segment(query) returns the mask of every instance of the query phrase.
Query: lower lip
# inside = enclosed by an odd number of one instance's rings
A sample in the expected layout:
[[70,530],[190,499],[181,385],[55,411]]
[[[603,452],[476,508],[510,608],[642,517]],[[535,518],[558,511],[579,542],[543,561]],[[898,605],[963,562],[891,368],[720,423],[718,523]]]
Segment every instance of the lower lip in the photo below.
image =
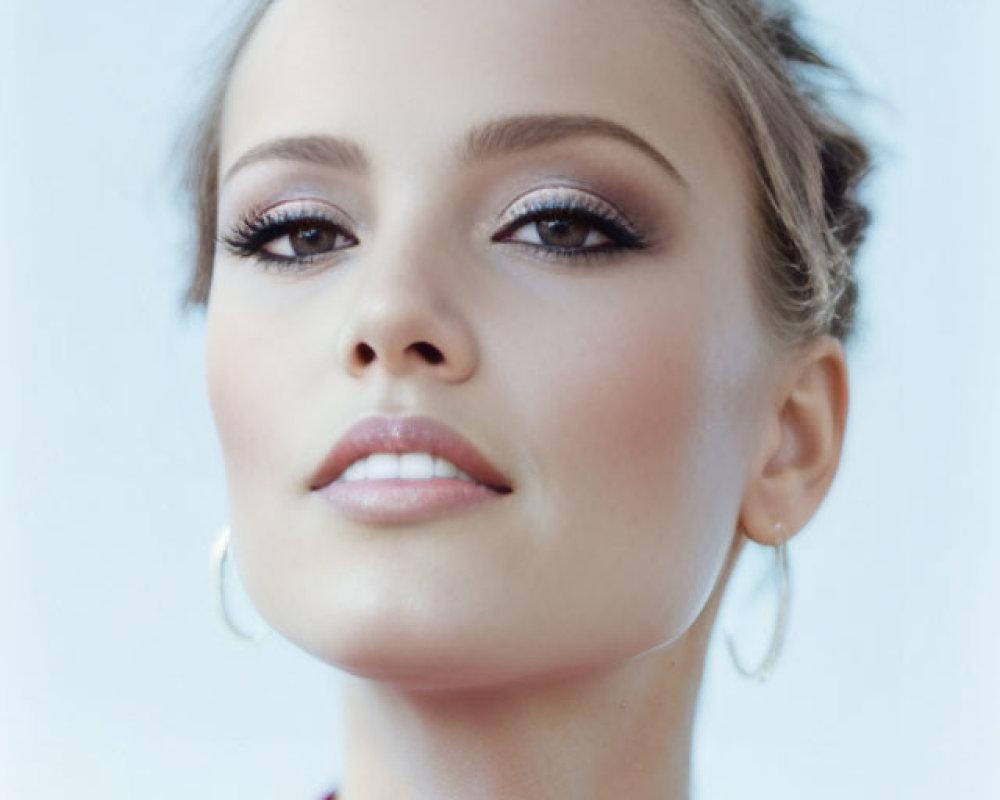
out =
[[332,483],[318,490],[338,512],[355,521],[372,524],[393,524],[421,522],[495,501],[506,494],[479,484],[457,479],[433,479],[418,481],[394,480],[368,480]]

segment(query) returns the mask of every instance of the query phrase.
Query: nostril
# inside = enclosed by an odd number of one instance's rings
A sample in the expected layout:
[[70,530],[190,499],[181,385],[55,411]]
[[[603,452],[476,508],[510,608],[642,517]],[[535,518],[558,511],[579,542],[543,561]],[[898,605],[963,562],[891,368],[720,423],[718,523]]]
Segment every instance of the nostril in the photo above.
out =
[[[426,364],[437,365],[445,362],[445,357],[441,350],[431,343],[423,341],[413,343],[406,348],[408,352],[413,350]],[[364,342],[360,342],[355,346],[356,357],[361,366],[367,366],[378,360],[378,355],[372,346]]]
[[410,349],[414,350],[428,363],[434,365],[439,364],[444,361],[444,356],[438,348],[427,342],[421,341],[410,345]]
[[376,358],[375,352],[368,344],[361,342],[356,347],[357,357],[362,365],[370,365]]

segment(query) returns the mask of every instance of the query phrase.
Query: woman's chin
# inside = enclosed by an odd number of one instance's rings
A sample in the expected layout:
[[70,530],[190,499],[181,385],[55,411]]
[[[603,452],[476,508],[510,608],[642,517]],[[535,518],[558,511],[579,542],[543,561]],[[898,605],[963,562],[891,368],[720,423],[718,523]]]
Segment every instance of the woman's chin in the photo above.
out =
[[474,647],[467,637],[457,635],[446,641],[418,637],[372,636],[370,631],[363,637],[344,637],[336,641],[325,641],[318,647],[304,647],[312,654],[339,670],[362,680],[393,687],[401,691],[417,693],[486,693],[540,689],[552,685],[570,685],[576,680],[612,672],[637,654],[630,652],[595,652],[585,649],[576,654],[573,647],[548,646],[536,653],[523,647],[507,647],[487,638]]
[[431,645],[426,643],[383,640],[368,635],[363,642],[359,640],[326,642],[320,647],[307,649],[328,664],[359,679],[393,686],[401,690],[415,692],[466,692],[520,684],[532,678],[531,670],[498,652],[495,647],[488,648],[489,652],[474,652],[459,640]]

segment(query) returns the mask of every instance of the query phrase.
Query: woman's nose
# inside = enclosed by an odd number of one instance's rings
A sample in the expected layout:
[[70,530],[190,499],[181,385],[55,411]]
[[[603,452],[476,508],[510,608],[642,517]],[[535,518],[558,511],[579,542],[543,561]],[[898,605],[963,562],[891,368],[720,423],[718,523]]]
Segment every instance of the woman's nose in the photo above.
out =
[[341,329],[338,349],[341,362],[348,373],[357,378],[378,371],[394,376],[422,374],[444,381],[457,383],[468,379],[475,371],[479,359],[475,336],[461,310],[461,293],[442,265],[422,264],[415,258],[406,262],[394,258],[395,264],[368,264],[362,267],[361,284]]

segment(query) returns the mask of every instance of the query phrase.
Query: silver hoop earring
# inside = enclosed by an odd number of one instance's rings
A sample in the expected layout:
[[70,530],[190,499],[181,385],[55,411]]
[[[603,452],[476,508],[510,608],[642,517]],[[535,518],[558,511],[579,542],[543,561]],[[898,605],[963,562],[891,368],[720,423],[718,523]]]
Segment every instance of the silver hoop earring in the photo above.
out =
[[[790,601],[790,573],[786,542],[782,542],[774,548],[778,588],[778,605],[775,623],[768,649],[760,663],[753,668],[747,667],[739,654],[733,637],[727,633],[727,646],[734,665],[737,671],[746,678],[762,682],[766,681],[771,675],[781,654],[785,638]],[[775,526],[779,531],[781,526]]]
[[229,549],[231,534],[230,527],[226,526],[218,534],[212,547],[211,556],[212,573],[215,592],[217,610],[227,628],[235,635],[242,640],[254,643],[260,643],[270,634],[270,630],[265,627],[253,634],[246,632],[235,624],[230,613],[227,599],[226,586],[226,566],[229,559]]

